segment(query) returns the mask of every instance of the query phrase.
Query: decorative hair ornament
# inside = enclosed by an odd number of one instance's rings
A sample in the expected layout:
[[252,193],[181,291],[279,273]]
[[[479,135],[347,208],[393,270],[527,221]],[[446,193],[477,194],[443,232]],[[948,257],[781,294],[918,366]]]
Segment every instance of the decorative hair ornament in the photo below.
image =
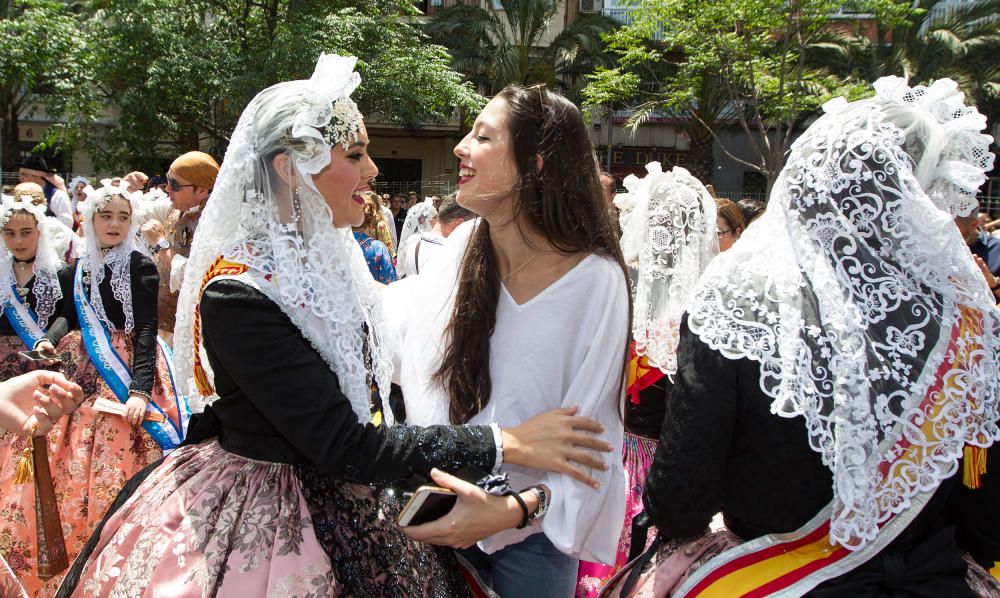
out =
[[4,195],[0,201],[0,228],[8,224],[13,214],[17,211],[23,211],[33,215],[37,223],[41,224],[45,217],[46,209],[45,205],[37,205],[30,201],[30,196],[24,195],[19,198],[12,196]]
[[849,102],[844,98],[836,98],[826,103],[823,108],[828,115],[877,106],[889,121],[899,128],[906,139],[904,147],[914,160],[914,174],[921,186],[937,207],[955,216],[968,216],[978,209],[977,193],[993,167],[995,156],[988,150],[994,138],[982,132],[987,128],[987,118],[973,106],[965,106],[965,96],[952,79],[940,79],[928,86],[920,85],[911,87],[900,77],[891,76],[878,79],[873,85],[876,95],[864,100]]

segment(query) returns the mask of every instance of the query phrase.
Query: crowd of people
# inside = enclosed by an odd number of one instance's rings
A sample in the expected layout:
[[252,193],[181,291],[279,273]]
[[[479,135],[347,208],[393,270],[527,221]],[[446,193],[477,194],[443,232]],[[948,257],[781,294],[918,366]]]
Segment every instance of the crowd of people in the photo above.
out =
[[[975,197],[994,161],[983,119],[948,79],[912,89],[896,78],[879,79],[871,99],[831,101],[797,141],[767,201],[721,199],[687,170],[653,163],[623,181],[624,192],[598,166],[583,114],[566,98],[542,88],[508,87],[490,100],[456,148],[459,192],[443,197],[377,193],[365,122],[350,96],[360,82],[353,58],[323,55],[311,79],[281,83],[260,92],[243,111],[222,162],[196,150],[176,157],[163,179],[134,172],[97,182],[74,178],[67,187],[37,156],[20,165],[21,180],[0,202],[3,239],[0,344],[0,592],[13,596],[605,596],[798,595],[831,596],[1000,596],[997,443],[1000,438],[1000,244]],[[426,485],[455,498],[450,511],[427,522],[399,525],[408,497]]]

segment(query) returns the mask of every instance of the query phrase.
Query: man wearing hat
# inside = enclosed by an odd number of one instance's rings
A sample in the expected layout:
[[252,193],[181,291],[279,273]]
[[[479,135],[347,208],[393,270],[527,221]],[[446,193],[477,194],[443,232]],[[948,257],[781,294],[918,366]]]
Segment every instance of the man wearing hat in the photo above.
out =
[[54,175],[54,171],[50,170],[44,158],[36,154],[31,154],[26,160],[15,165],[19,168],[19,183],[34,183],[42,186],[46,199],[47,209],[46,214],[52,216],[71,229],[74,224],[72,204],[66,191],[63,181]]
[[175,322],[178,293],[183,282],[184,270],[200,215],[214,185],[219,169],[218,163],[208,154],[193,150],[178,157],[171,165],[166,176],[167,184],[166,191],[169,199],[150,202],[147,213],[151,218],[140,228],[145,240],[150,246],[160,277],[160,288],[158,296],[158,325],[165,338],[170,340]]

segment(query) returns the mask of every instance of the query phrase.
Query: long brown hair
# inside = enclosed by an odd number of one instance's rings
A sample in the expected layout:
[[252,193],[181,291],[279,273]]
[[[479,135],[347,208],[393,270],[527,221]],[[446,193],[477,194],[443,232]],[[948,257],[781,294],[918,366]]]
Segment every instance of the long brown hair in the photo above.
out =
[[[506,124],[512,140],[512,152],[518,174],[515,196],[514,219],[518,226],[523,222],[545,236],[556,250],[568,254],[582,252],[604,252],[619,264],[626,282],[622,289],[627,294],[628,275],[601,184],[593,146],[579,109],[563,97],[539,87],[527,88],[511,84],[497,95],[507,101]],[[491,396],[490,341],[495,325],[501,282],[488,222],[481,220],[471,239],[460,269],[455,305],[445,333],[446,345],[441,365],[434,377],[448,392],[450,399],[450,419],[452,423],[465,423],[484,408]],[[537,155],[542,157],[543,168],[537,171]],[[624,361],[620,379],[624,385]],[[622,349],[627,356],[627,343]]]

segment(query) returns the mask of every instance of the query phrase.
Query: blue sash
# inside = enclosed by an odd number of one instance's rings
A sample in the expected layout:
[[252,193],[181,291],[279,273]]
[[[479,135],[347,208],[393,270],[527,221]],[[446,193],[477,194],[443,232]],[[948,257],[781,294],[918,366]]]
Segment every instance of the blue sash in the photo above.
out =
[[[120,402],[125,404],[129,397],[129,387],[132,381],[131,372],[112,345],[110,335],[104,323],[99,319],[84,290],[82,279],[82,268],[77,268],[74,281],[74,300],[79,320],[83,341],[92,362],[98,372]],[[184,399],[175,393],[178,413],[181,421],[177,424],[152,400],[147,402],[146,410],[162,414],[165,419],[164,423],[143,420],[142,426],[164,451],[172,450],[180,444],[184,437],[190,412]],[[173,386],[172,356],[162,340],[157,338],[162,358],[166,360],[171,379],[170,382]]]
[[3,312],[11,326],[29,350],[33,350],[36,343],[43,338],[44,332],[37,323],[37,316],[31,307],[25,304],[17,290],[16,286],[12,282],[9,297],[3,304]]

